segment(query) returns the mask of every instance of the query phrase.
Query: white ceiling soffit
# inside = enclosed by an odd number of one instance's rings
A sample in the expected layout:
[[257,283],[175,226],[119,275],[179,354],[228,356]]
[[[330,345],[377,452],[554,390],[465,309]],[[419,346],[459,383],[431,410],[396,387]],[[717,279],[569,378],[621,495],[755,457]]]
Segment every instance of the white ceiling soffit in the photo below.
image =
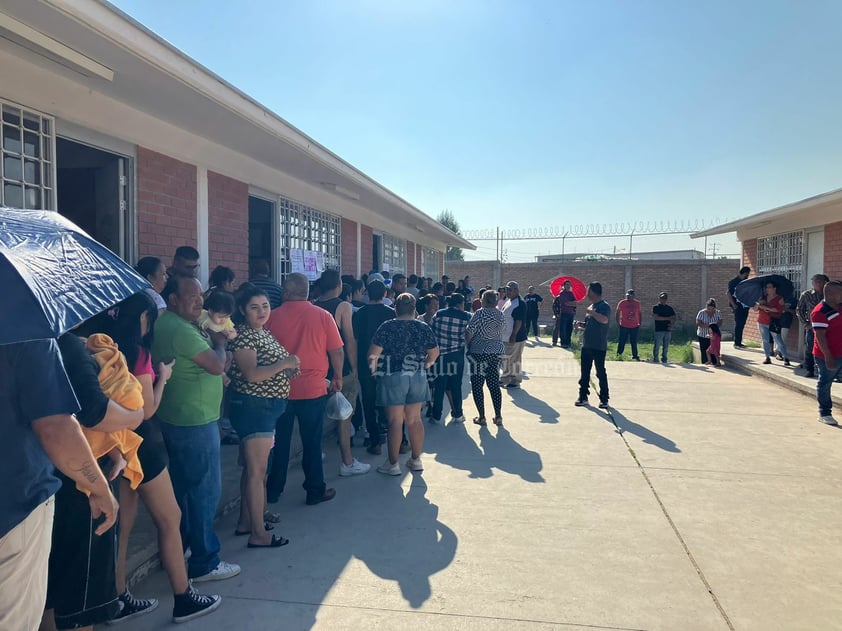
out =
[[79,83],[197,135],[232,149],[302,181],[329,190],[342,199],[351,200],[379,215],[420,230],[429,239],[468,249],[476,249],[473,244],[455,234],[324,147],[109,3],[101,0],[3,0],[3,13],[113,73],[110,81],[91,71],[77,76]]

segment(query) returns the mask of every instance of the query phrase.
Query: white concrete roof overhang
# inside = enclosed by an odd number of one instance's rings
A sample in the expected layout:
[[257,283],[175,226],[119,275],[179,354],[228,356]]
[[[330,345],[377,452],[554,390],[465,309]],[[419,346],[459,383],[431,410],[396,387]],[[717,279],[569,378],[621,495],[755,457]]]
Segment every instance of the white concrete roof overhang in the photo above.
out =
[[[114,72],[112,81],[76,70],[73,81],[162,121],[225,147],[314,187],[331,192],[339,199],[339,206],[352,204],[405,227],[405,232],[417,234],[417,240],[474,249],[473,244],[448,230],[435,220],[349,164],[110,4],[102,0],[4,0],[2,12]],[[4,34],[0,29],[0,42]]]
[[736,232],[740,241],[753,238],[813,227],[818,227],[831,223],[842,221],[842,188],[758,213],[702,231],[691,234],[691,238],[698,238]]

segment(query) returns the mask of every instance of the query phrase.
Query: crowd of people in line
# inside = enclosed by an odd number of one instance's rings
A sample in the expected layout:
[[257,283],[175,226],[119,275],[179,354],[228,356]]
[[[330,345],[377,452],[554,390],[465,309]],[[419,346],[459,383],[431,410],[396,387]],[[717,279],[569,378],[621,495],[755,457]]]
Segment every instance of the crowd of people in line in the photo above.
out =
[[[134,597],[127,587],[127,550],[141,500],[157,529],[160,557],[174,595],[173,621],[183,622],[216,610],[222,598],[199,592],[193,585],[239,575],[240,566],[223,560],[214,522],[221,497],[221,444],[239,444],[241,504],[235,535],[244,537],[247,548],[277,549],[290,543],[277,530],[281,516],[268,508],[285,493],[294,425],[297,419],[302,452],[304,502],[312,507],[335,498],[336,490],[326,487],[323,450],[324,422],[336,422],[342,478],[368,474],[372,466],[353,457],[354,436],[361,436],[368,454],[387,456],[375,471],[394,477],[406,471],[423,472],[424,422],[442,423],[447,396],[452,423],[465,423],[462,384],[467,368],[478,426],[503,425],[502,390],[522,387],[522,353],[530,331],[537,337],[540,296],[531,285],[522,297],[518,282],[475,290],[467,276],[457,283],[375,271],[358,279],[327,269],[315,283],[297,272],[286,275],[282,286],[271,279],[268,262],[258,262],[248,280],[239,284],[231,268],[215,267],[206,290],[198,281],[199,253],[192,246],[178,247],[168,269],[159,258],[143,257],[135,268],[151,285],[58,338],[0,346],[0,382],[11,395],[0,399],[4,414],[19,420],[7,440],[20,441],[22,461],[8,463],[11,494],[6,493],[0,531],[3,546],[16,536],[22,551],[3,567],[18,579],[20,594],[0,615],[2,628],[45,629],[91,628],[99,622],[117,623],[156,609],[158,600]],[[591,370],[596,369],[600,409],[609,407],[609,388],[605,365],[612,311],[619,329],[618,356],[628,343],[636,360],[642,309],[632,288],[612,310],[598,281],[587,285],[588,306],[581,321],[575,319],[578,302],[568,281],[553,302],[553,345],[570,348],[573,329],[582,331],[578,406],[589,405]],[[802,294],[794,312],[807,328],[810,372],[818,370],[819,420],[832,425],[830,384],[842,371],[842,283],[815,275],[812,290]],[[787,361],[784,335],[772,324],[786,309],[771,283],[756,306],[767,362],[773,351],[770,335]],[[712,298],[695,318],[703,362],[719,365],[722,315]],[[676,314],[663,291],[652,309],[655,331],[653,362],[666,362]],[[741,306],[728,286],[736,318],[735,347],[742,347]],[[485,389],[490,393],[491,415],[486,414]],[[44,601],[23,596],[44,592]],[[58,477],[46,474],[55,464]]]

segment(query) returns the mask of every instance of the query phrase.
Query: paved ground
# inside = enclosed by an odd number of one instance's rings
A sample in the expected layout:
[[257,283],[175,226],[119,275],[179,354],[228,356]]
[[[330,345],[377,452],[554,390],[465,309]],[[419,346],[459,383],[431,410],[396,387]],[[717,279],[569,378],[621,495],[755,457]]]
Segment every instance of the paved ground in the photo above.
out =
[[[285,548],[265,551],[247,550],[243,539],[233,537],[233,514],[220,521],[224,558],[243,565],[240,577],[200,587],[224,595],[219,612],[182,626],[186,629],[507,629],[824,630],[842,628],[842,552],[837,533],[842,507],[839,490],[841,431],[818,424],[813,400],[760,379],[696,366],[609,363],[612,414],[574,406],[578,366],[567,352],[542,346],[525,350],[525,388],[504,394],[505,428],[452,425],[431,427],[428,432],[424,473],[392,478],[373,473],[361,478],[337,479],[335,447],[328,447],[327,475],[339,493],[335,501],[315,507],[305,507],[297,469],[279,506],[284,518],[279,531],[293,541]],[[158,571],[133,589],[137,595],[162,597],[160,611],[123,626],[124,630],[167,627],[172,603],[163,574]]]

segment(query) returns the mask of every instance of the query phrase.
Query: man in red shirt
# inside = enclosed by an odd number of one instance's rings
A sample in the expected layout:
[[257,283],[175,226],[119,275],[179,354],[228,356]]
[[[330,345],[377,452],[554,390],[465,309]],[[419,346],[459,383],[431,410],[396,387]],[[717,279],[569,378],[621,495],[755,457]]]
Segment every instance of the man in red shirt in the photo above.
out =
[[[266,327],[286,350],[300,358],[300,375],[291,380],[289,400],[285,411],[276,424],[274,453],[267,481],[267,502],[277,502],[285,486],[288,466],[293,425],[297,416],[303,450],[302,463],[305,475],[306,503],[311,506],[334,498],[335,489],[326,489],[322,459],[323,420],[327,395],[341,390],[344,355],[343,342],[334,319],[330,313],[308,302],[310,281],[302,274],[294,273],[286,277],[283,284],[284,293],[282,306],[272,311]],[[329,365],[333,370],[333,378],[326,387],[326,377]]]
[[817,389],[817,398],[819,409],[819,421],[829,425],[839,425],[832,415],[831,384],[842,372],[842,312],[842,281],[833,280],[824,286],[824,299],[813,309],[810,318],[814,335],[813,353],[818,374]]
[[632,352],[632,359],[636,361],[640,361],[637,342],[639,329],[641,325],[641,304],[635,297],[635,292],[632,288],[626,292],[626,298],[618,303],[615,311],[616,321],[619,327],[619,338],[617,352],[618,357],[622,356],[625,349],[626,341],[630,341]]

